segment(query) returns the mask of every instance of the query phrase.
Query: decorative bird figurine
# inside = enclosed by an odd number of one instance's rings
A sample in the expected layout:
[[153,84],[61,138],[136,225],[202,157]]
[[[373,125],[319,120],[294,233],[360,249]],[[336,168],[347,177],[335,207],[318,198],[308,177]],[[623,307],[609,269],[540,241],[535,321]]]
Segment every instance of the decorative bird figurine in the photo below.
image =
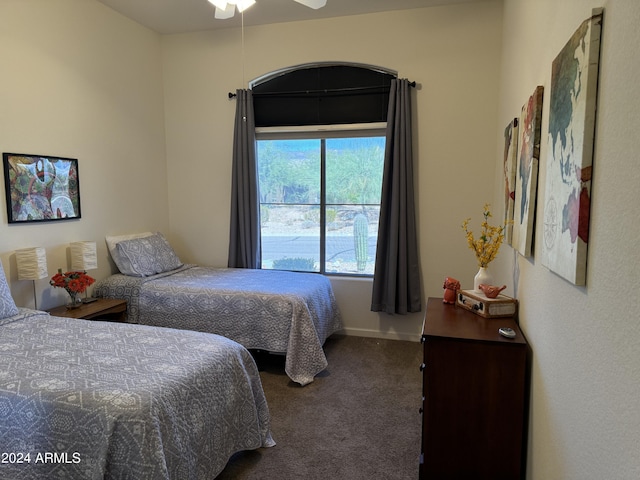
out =
[[492,299],[497,297],[502,290],[506,289],[506,284],[501,287],[491,285],[481,284],[477,286],[486,296],[487,297]]
[[459,281],[454,278],[450,277],[446,277],[444,283],[443,287],[445,290],[443,298],[443,302],[447,304],[455,304],[456,298],[456,291],[460,289],[461,285]]

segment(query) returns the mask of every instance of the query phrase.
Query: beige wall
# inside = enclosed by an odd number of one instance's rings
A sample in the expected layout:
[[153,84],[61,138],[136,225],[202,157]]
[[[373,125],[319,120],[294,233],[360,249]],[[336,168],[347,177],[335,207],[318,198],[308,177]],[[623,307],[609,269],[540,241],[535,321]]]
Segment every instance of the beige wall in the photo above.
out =
[[[99,269],[88,273],[99,278],[111,272],[104,240],[105,235],[148,229],[167,231],[169,224],[164,137],[164,124],[160,37],[96,2],[84,0],[2,0],[0,7],[0,151],[69,157],[79,159],[82,219],[40,224],[7,224],[4,190],[0,202],[0,256],[18,306],[34,306],[32,281],[17,281],[14,250],[23,247],[41,246],[46,248],[50,276],[59,268],[68,269],[68,243],[80,240],[96,241],[99,248]],[[47,278],[37,282],[38,307],[47,308],[64,303],[65,291],[49,287]]]
[[[537,259],[516,258],[507,246],[495,262],[497,274],[512,290],[517,279],[522,324],[533,349],[528,479],[639,479],[640,416],[638,412],[640,357],[636,292],[640,286],[637,208],[639,204],[636,130],[640,127],[640,67],[635,49],[640,43],[640,4],[635,0],[607,0],[598,5],[582,0],[505,0],[503,12],[500,1],[246,29],[244,75],[239,30],[160,37],[91,0],[5,0],[0,2],[0,150],[79,157],[82,192],[82,220],[40,225],[7,225],[3,195],[0,211],[0,257],[19,306],[31,306],[31,282],[17,282],[13,250],[25,246],[46,246],[50,272],[67,266],[67,243],[81,239],[96,240],[101,250],[98,278],[110,273],[103,239],[106,234],[155,229],[166,232],[184,260],[223,266],[226,262],[232,125],[235,105],[226,95],[252,78],[283,66],[333,59],[386,66],[421,84],[415,92],[417,174],[421,260],[425,296],[440,296],[443,277],[452,274],[469,286],[476,267],[459,228],[462,218],[478,214],[485,200],[498,205],[503,129],[539,83],[548,89],[551,61],[593,6],[605,7],[587,287],[574,287],[542,267]],[[421,315],[397,317],[369,313],[370,282],[363,280],[333,279],[350,333],[413,339],[420,329]],[[42,307],[61,303],[44,280],[37,284]],[[548,127],[548,106],[544,103],[543,134]],[[546,173],[543,161],[540,176],[542,186]],[[542,159],[548,148],[543,140]]]
[[[495,130],[499,144],[504,126],[519,110],[537,85],[545,86],[542,130],[541,163],[538,193],[544,205],[545,187],[551,62],[580,24],[591,15],[591,8],[601,6],[605,8],[601,53],[601,62],[588,260],[587,287],[575,287],[540,264],[539,250],[532,259],[514,258],[511,248],[506,248],[497,263],[507,284],[517,278],[521,322],[533,350],[533,357],[528,478],[537,480],[640,479],[640,412],[640,357],[638,320],[640,279],[640,262],[638,208],[640,204],[637,130],[640,126],[640,65],[637,48],[640,43],[640,3],[636,0],[607,0],[595,3],[588,0],[506,0],[504,9],[503,52],[500,86],[499,122]],[[536,222],[536,244],[541,245],[543,225],[540,213]]]
[[[232,138],[235,101],[228,99],[227,93],[246,86],[251,79],[284,67],[316,61],[349,61],[381,66],[397,70],[400,76],[417,81],[419,87],[415,92],[416,179],[421,260],[425,296],[441,296],[444,276],[455,276],[470,286],[476,269],[472,253],[466,249],[460,223],[473,210],[480,214],[483,203],[492,200],[496,150],[495,131],[498,98],[497,85],[500,69],[501,1],[491,1],[482,3],[381,13],[377,14],[245,28],[243,62],[241,30],[235,29],[163,37],[167,148],[171,225],[176,245],[187,261],[215,265],[227,265]],[[418,339],[423,315],[392,316],[370,312],[371,281],[333,277],[333,282],[348,332],[360,335]]]

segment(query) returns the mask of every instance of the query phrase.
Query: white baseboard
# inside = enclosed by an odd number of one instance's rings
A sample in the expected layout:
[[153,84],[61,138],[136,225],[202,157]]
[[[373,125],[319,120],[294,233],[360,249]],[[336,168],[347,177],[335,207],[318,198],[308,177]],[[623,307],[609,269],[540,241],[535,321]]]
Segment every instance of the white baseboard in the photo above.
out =
[[419,342],[422,335],[408,332],[382,332],[378,330],[354,328],[345,328],[337,333],[349,336],[355,336],[396,340],[412,341]]

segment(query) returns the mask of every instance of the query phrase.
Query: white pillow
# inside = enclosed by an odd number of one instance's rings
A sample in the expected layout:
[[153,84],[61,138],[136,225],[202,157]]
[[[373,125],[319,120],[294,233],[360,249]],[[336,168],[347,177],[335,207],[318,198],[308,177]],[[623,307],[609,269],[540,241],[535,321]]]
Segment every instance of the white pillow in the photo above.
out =
[[14,300],[11,294],[2,265],[0,260],[0,319],[7,318],[18,314],[19,312]]
[[113,236],[106,236],[105,238],[108,249],[114,262],[121,273],[126,274],[132,270],[129,260],[122,257],[117,250],[116,244],[121,241],[147,237],[154,234],[151,232],[143,232],[141,233]]

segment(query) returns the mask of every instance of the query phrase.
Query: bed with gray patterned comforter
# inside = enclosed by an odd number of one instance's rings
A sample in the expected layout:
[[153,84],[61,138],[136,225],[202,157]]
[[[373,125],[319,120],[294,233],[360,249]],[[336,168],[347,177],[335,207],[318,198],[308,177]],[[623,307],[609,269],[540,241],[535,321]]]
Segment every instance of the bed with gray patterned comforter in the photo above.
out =
[[228,339],[209,334],[136,325],[68,319],[22,308],[18,314],[0,321],[0,479],[175,479],[182,478],[210,480],[223,470],[230,456],[238,451],[274,445],[270,432],[270,416],[255,363],[247,349]]
[[146,277],[138,277],[116,274],[98,282],[93,294],[100,297],[120,298],[128,300],[128,321],[142,324],[215,333],[231,339],[248,348],[286,354],[285,371],[292,380],[302,385],[310,383],[328,364],[322,346],[328,337],[342,328],[342,320],[329,279],[318,274],[271,270],[219,268],[187,265],[175,270]]

